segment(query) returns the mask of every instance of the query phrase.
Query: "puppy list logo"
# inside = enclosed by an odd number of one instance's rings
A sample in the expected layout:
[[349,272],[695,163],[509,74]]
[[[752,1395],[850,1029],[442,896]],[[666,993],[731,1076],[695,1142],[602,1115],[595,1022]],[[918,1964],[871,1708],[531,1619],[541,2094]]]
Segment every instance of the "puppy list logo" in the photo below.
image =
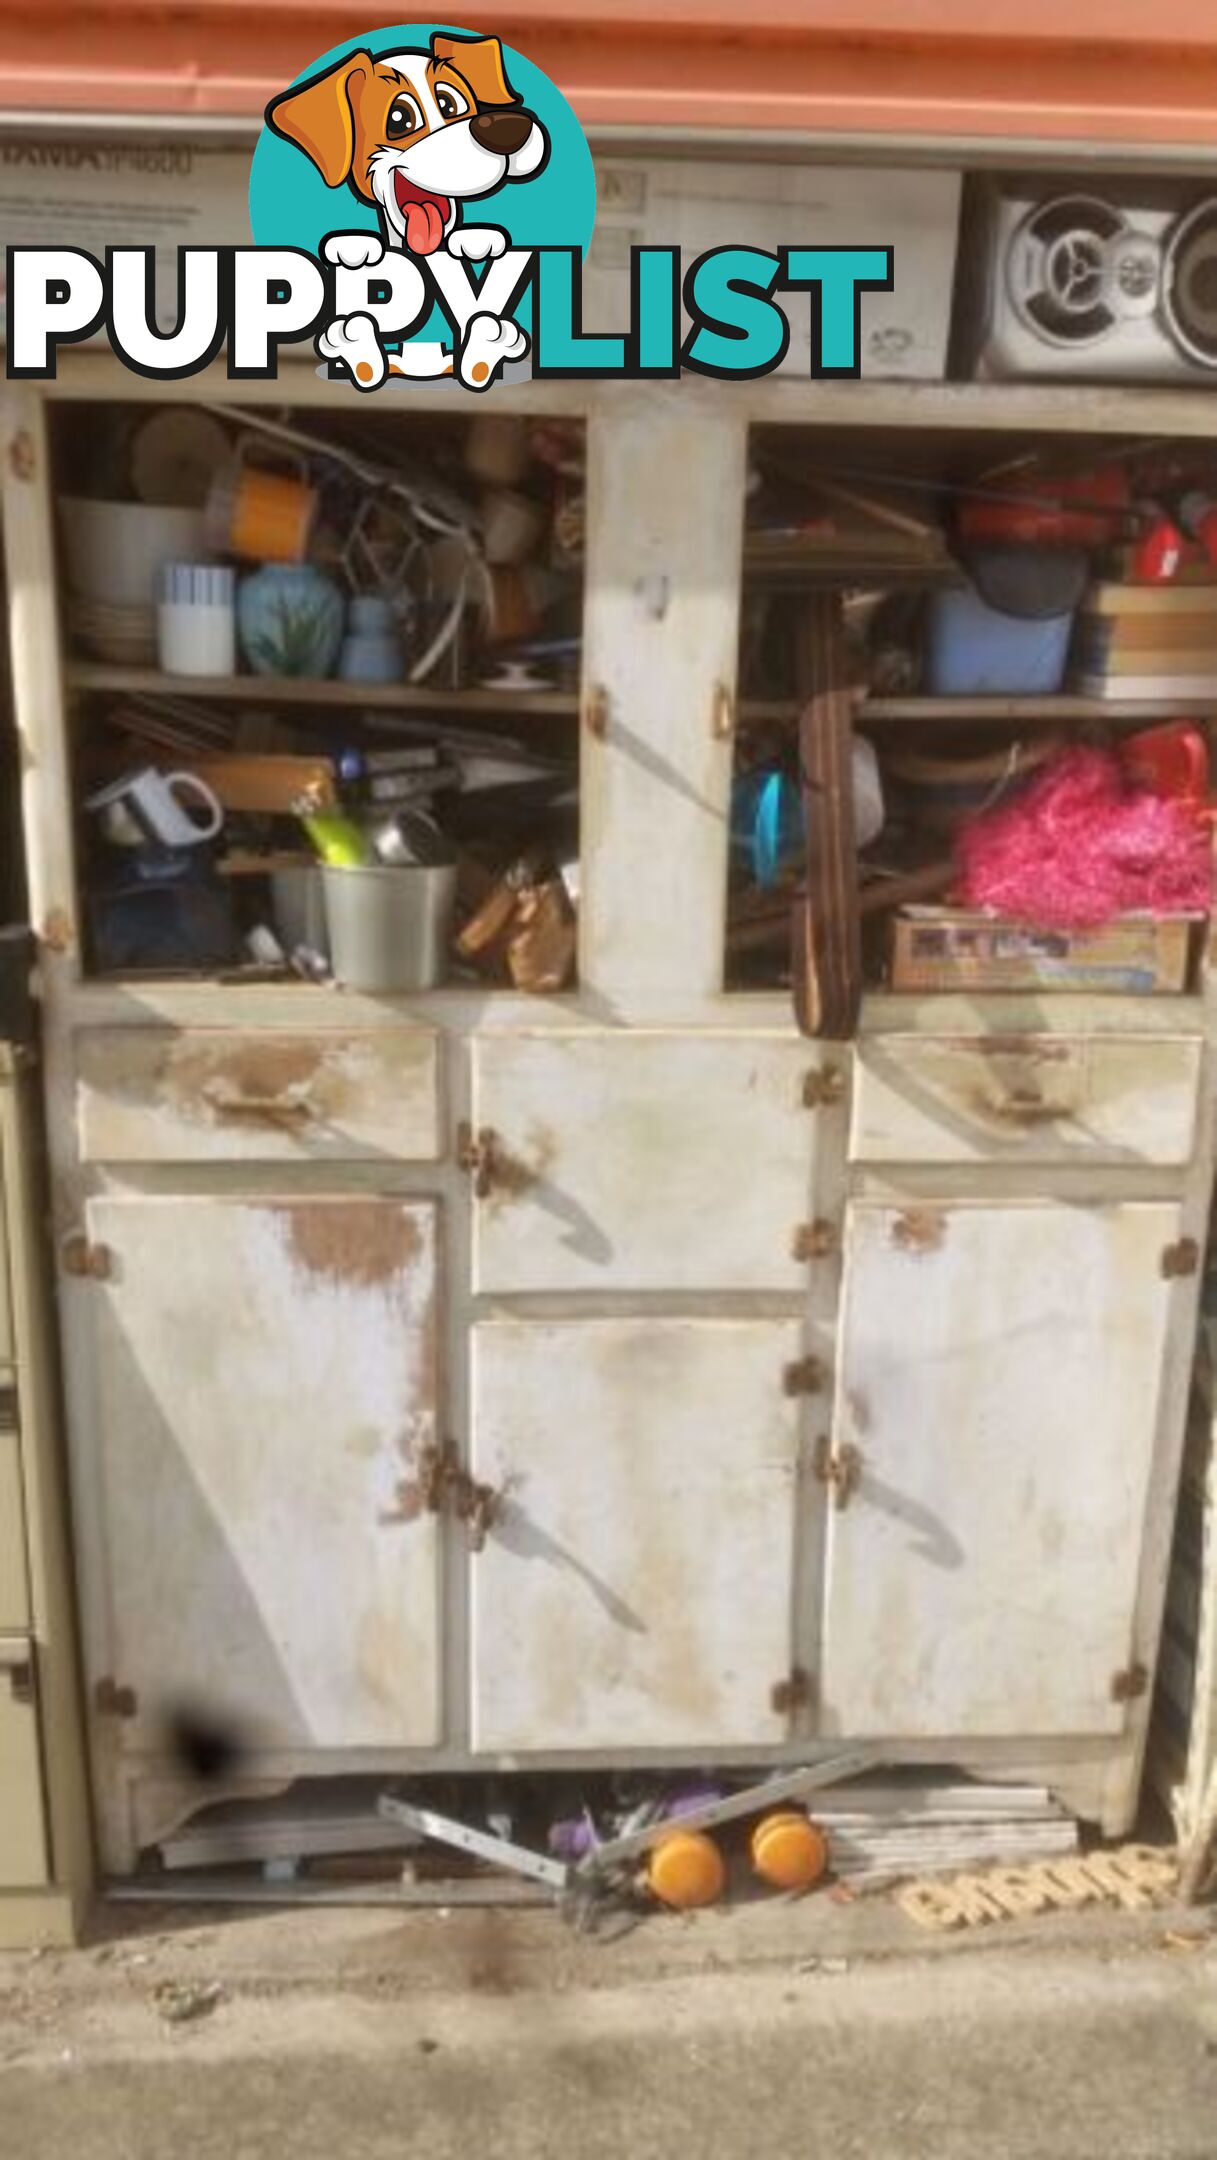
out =
[[628,327],[609,333],[582,328],[582,268],[595,216],[595,177],[588,145],[571,107],[539,68],[495,37],[431,24],[374,31],[323,56],[269,103],[250,174],[251,247],[179,248],[177,321],[170,330],[156,323],[152,248],[108,247],[104,263],[72,246],[8,248],[8,375],[53,379],[58,348],[104,331],[116,353],[134,373],[175,380],[203,370],[225,346],[230,378],[275,378],[280,348],[311,341],[327,374],[364,392],[448,376],[469,392],[485,392],[510,365],[527,362],[534,378],[672,379],[685,372],[745,380],[774,370],[788,351],[791,327],[778,295],[812,309],[811,375],[859,375],[861,294],[893,289],[892,248],[883,246],[720,245],[682,266],[680,247],[652,243],[631,248]]

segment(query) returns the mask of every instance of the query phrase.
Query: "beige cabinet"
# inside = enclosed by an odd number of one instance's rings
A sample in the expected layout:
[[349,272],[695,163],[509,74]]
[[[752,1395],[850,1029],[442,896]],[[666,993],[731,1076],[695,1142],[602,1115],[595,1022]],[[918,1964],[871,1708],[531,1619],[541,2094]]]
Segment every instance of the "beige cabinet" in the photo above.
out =
[[[156,693],[63,651],[50,458],[56,424],[126,425],[135,384],[103,355],[70,352],[54,385],[13,385],[1,448],[33,913],[43,943],[47,1086],[87,1695],[100,1850],[118,1872],[216,1792],[191,1783],[169,1745],[173,1709],[197,1702],[246,1740],[235,1795],[331,1773],[800,1761],[864,1736],[897,1765],[945,1760],[984,1777],[1031,1776],[1113,1831],[1132,1820],[1158,1629],[1196,1289],[1184,1248],[1203,1235],[1212,1162],[1203,999],[866,998],[856,1045],[801,1040],[786,992],[723,993],[748,438],[795,424],[822,462],[841,429],[851,462],[933,469],[925,432],[1040,439],[1209,432],[1194,396],[1172,393],[1165,425],[1135,392],[831,382],[499,385],[496,412],[573,423],[585,433],[583,688],[532,702],[401,689],[401,706],[579,742],[579,986],[532,1000],[464,978],[420,997],[372,998],[307,984],[90,977],[83,952],[72,768],[100,696]],[[409,403],[360,406],[368,438],[442,418],[446,444],[467,417],[443,387],[413,386]],[[339,389],[303,367],[286,371],[275,402],[322,433],[348,410]],[[244,429],[248,388],[217,374],[196,387]],[[19,1556],[0,1549],[0,1602],[19,1615]],[[313,683],[336,728],[358,692]],[[244,708],[245,683],[208,690],[219,714]]]

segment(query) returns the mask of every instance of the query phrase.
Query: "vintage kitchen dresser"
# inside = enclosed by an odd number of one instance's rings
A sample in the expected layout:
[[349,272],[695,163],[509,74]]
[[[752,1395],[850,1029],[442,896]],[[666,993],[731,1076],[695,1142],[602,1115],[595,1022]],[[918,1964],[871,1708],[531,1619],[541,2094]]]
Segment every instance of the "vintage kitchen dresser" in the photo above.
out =
[[[98,979],[83,965],[72,758],[100,698],[141,687],[79,659],[66,639],[56,541],[53,454],[72,413],[102,431],[152,391],[100,354],[77,352],[52,384],[9,386],[4,409],[5,530],[33,909],[44,952],[47,1090],[91,1756],[104,1864],[117,1872],[207,1797],[179,1768],[168,1735],[183,1705],[224,1721],[246,1750],[230,1790],[271,1795],[300,1774],[434,1767],[795,1762],[864,1737],[892,1759],[1049,1783],[1079,1814],[1121,1832],[1135,1811],[1178,1468],[1211,1164],[1205,997],[867,998],[853,1045],[801,1038],[784,994],[724,994],[724,915],[748,431],[784,426],[823,446],[841,429],[923,458],[937,443],[1211,434],[1210,392],[862,382],[499,387],[495,410],[582,419],[588,448],[583,694],[565,716],[581,740],[580,987],[552,1001],[453,986],[416,999],[374,1000],[315,987]],[[302,366],[280,384],[192,384],[221,413],[282,410],[321,428],[344,395]],[[454,406],[425,388],[403,409],[377,400],[375,426],[402,431]]]

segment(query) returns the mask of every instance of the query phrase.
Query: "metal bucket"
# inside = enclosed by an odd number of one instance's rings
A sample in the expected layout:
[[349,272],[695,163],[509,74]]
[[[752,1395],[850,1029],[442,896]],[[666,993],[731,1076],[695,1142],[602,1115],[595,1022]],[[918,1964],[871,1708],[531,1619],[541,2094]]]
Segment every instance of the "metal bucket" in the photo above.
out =
[[455,865],[428,867],[409,865],[358,867],[324,865],[323,875],[332,964],[336,979],[358,990],[376,993],[425,990],[445,976],[457,877]]

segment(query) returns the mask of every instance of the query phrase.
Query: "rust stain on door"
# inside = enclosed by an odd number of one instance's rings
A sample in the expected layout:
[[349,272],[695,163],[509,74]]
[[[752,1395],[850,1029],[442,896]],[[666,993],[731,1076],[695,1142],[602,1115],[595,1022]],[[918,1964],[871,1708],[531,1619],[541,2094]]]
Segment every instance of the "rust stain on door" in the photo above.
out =
[[370,1285],[391,1280],[418,1259],[421,1250],[419,1230],[412,1215],[385,1207],[383,1201],[344,1199],[339,1203],[329,1201],[268,1204],[271,1211],[285,1219],[289,1249],[295,1262],[309,1273],[356,1285]]

